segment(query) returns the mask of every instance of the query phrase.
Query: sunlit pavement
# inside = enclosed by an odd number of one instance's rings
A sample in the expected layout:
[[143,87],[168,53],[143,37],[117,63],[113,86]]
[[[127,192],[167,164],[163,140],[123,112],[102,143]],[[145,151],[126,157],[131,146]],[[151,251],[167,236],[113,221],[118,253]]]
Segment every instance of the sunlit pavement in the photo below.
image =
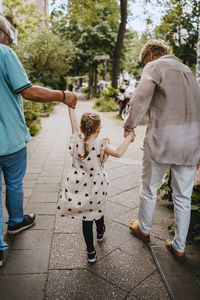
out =
[[[139,126],[136,131],[137,136],[135,142],[131,144],[122,158],[109,158],[105,166],[110,179],[109,196],[107,207],[105,240],[97,244],[95,237],[95,245],[97,252],[97,262],[91,266],[87,261],[86,251],[81,231],[81,222],[73,220],[69,217],[60,217],[57,213],[57,203],[62,185],[71,162],[68,152],[67,145],[71,131],[66,105],[58,104],[49,118],[42,119],[42,129],[39,135],[33,138],[28,145],[28,166],[24,182],[25,190],[24,206],[27,213],[32,211],[37,214],[35,226],[15,236],[7,237],[10,248],[6,253],[0,277],[0,300],[49,299],[96,299],[100,300],[125,299],[136,299],[161,300],[170,299],[169,295],[152,257],[148,247],[128,230],[128,220],[137,216],[142,162],[142,143],[145,132],[145,126]],[[165,203],[158,201],[151,236],[151,245],[157,251],[162,270],[163,262],[169,267],[165,274],[168,281],[178,266],[176,262],[167,251],[164,246],[164,242],[169,236],[167,227],[172,221],[171,212]],[[116,113],[100,113],[102,121],[102,129],[101,136],[109,136],[112,145],[118,145],[123,137],[122,121],[116,118]],[[77,112],[78,118],[84,112],[92,110],[93,102],[81,100],[77,106]],[[174,277],[170,284],[170,288],[173,294],[176,294],[173,283],[180,287],[179,281]],[[195,293],[193,297],[183,298],[177,297],[175,299],[195,299]],[[180,273],[183,281],[185,276]],[[197,254],[196,263],[199,258]]]

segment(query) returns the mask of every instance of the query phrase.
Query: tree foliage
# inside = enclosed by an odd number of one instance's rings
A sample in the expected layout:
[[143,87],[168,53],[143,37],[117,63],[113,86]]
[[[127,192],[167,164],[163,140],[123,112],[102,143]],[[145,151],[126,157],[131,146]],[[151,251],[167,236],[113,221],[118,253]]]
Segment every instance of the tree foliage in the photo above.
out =
[[194,70],[196,62],[196,48],[198,37],[198,31],[200,12],[200,0],[193,0],[189,1],[183,0],[173,0],[171,1],[164,1],[163,5],[164,4],[167,8],[164,16],[163,16],[161,25],[155,29],[155,35],[168,41],[171,47],[174,54],[178,57],[186,64]]
[[65,42],[61,41],[58,36],[56,36],[50,32],[45,30],[36,34],[35,34],[32,40],[24,44],[19,48],[18,53],[24,66],[27,71],[29,75],[30,80],[35,83],[39,83],[43,85],[51,87],[55,89],[65,89],[66,84],[65,81],[65,77],[68,73],[71,66],[71,61],[74,56],[73,47],[72,43],[66,40]]
[[[71,61],[71,69],[70,74],[74,76],[80,75],[84,74],[88,72],[89,65],[93,63],[95,55],[104,54],[111,54],[114,45],[116,34],[108,23],[97,22],[90,25],[84,25],[79,24],[75,21],[71,21],[67,26],[65,25],[65,29],[63,31],[59,26],[60,21],[53,23],[53,32],[59,36],[60,36],[62,40],[69,40],[73,43],[74,47],[74,57]],[[62,21],[66,24],[65,20]]]
[[[95,56],[107,54],[111,57],[113,56],[113,51],[116,41],[118,27],[119,9],[118,3],[116,0],[108,1],[104,0],[88,1],[73,1],[69,1],[67,6],[62,6],[59,11],[54,11],[52,15],[52,31],[63,40],[71,40],[74,45],[74,57],[71,62],[71,66],[70,75],[73,76],[83,75],[89,72],[89,80],[90,92],[92,85],[95,89],[97,78],[97,72],[102,70],[102,62],[95,61]],[[108,68],[110,70],[110,64]]]
[[36,4],[33,2],[31,3],[26,0],[4,0],[2,1],[3,9],[3,14],[12,21],[13,24],[17,27],[18,35],[18,40],[19,46],[22,41],[23,43],[27,40],[31,40],[33,35],[38,31],[38,29],[42,27],[42,23],[41,22],[45,19],[43,15],[38,13],[37,10]]
[[78,16],[80,25],[81,24],[88,25],[90,25],[99,21],[99,20],[107,23],[111,25],[111,24],[115,24],[118,22],[119,18],[119,8],[118,1],[116,0],[86,0],[88,1],[82,0],[71,0],[73,1],[68,1],[67,8],[68,20],[73,21],[76,16]]
[[121,71],[125,70],[130,74],[134,75],[136,78],[136,76],[141,74],[142,70],[142,68],[141,64],[139,60],[139,54],[141,50],[141,49],[146,41],[151,38],[151,36],[148,32],[144,32],[140,37],[137,32],[130,29],[127,29],[125,36],[124,43],[124,47],[122,52],[121,61]]

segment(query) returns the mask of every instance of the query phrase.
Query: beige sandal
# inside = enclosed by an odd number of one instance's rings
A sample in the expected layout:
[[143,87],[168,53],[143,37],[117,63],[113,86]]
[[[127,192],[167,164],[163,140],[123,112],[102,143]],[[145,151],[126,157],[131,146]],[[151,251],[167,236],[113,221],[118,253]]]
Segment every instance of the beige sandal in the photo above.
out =
[[184,261],[186,257],[185,258],[185,253],[179,252],[175,250],[172,246],[172,241],[168,240],[166,240],[165,245],[168,250],[173,254],[176,259],[176,260],[180,261]]
[[132,219],[129,222],[129,229],[134,233],[141,239],[145,242],[149,242],[150,238],[150,235],[144,235],[144,234],[139,228],[139,224],[138,220]]

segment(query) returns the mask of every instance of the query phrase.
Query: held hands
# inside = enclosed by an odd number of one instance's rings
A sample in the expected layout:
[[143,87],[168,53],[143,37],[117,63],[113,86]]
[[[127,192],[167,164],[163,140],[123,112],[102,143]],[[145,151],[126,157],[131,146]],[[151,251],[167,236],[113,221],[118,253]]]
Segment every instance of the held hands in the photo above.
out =
[[105,137],[105,139],[108,145],[109,143],[110,145],[110,141],[108,137]]
[[62,102],[65,104],[74,109],[75,109],[77,102],[77,98],[76,94],[73,93],[68,91],[63,92],[65,93],[65,100]]
[[130,131],[124,130],[124,137],[131,136],[131,138],[130,142],[133,142],[135,138],[136,134],[135,136],[135,131],[134,130]]

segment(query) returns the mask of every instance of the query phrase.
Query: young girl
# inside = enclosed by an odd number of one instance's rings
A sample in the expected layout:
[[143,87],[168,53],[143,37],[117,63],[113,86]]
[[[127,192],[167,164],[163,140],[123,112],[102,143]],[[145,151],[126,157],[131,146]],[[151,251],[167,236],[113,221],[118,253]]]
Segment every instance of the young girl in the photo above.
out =
[[96,253],[93,242],[93,220],[96,224],[97,236],[97,240],[101,241],[105,232],[104,217],[105,206],[108,190],[108,181],[103,164],[108,156],[109,155],[117,157],[121,157],[126,150],[130,142],[134,141],[134,133],[130,131],[130,133],[117,148],[110,146],[108,138],[97,139],[101,128],[101,123],[99,115],[94,113],[86,113],[82,115],[80,125],[80,132],[74,109],[68,108],[71,125],[73,134],[70,139],[69,147],[70,153],[73,157],[72,169],[70,170],[63,190],[60,199],[58,208],[61,210],[61,216],[70,215],[74,218],[75,215],[80,215],[82,219],[82,228],[85,241],[87,247],[88,261],[92,263],[96,261]]

